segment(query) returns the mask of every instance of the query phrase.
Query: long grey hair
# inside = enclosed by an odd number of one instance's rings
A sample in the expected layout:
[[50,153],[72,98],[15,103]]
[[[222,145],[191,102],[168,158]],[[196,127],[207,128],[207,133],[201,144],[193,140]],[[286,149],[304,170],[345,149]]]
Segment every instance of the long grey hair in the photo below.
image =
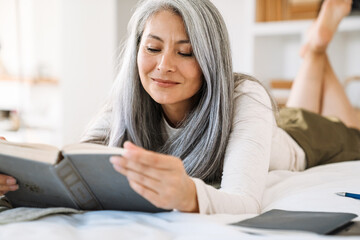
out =
[[[221,178],[224,156],[230,132],[233,112],[233,103],[234,81],[230,48],[227,30],[222,17],[215,6],[208,0],[145,0],[140,2],[131,19],[128,28],[128,39],[123,48],[121,66],[115,82],[108,102],[100,115],[84,136],[83,141],[100,143],[112,146],[122,146],[126,139],[146,149],[172,155],[182,159],[185,169],[190,176],[197,177],[209,183],[218,182]],[[193,53],[202,69],[204,83],[198,94],[199,98],[197,104],[180,125],[181,130],[174,136],[164,140],[162,133],[162,108],[146,93],[141,84],[137,66],[137,53],[146,22],[150,17],[162,10],[169,10],[181,16],[193,49]]]

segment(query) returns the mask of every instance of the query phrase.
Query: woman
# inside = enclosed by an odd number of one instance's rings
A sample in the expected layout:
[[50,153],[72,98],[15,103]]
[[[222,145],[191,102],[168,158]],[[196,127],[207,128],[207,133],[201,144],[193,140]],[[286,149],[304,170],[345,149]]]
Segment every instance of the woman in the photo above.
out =
[[[316,114],[292,108],[281,112],[279,120],[280,128],[276,125],[275,107],[265,89],[255,80],[247,76],[233,73],[227,32],[222,16],[209,0],[145,0],[140,3],[131,20],[129,27],[129,36],[123,52],[121,67],[108,102],[84,136],[83,141],[122,147],[126,149],[124,156],[111,158],[114,169],[127,177],[132,188],[145,198],[158,207],[186,212],[213,213],[258,213],[261,209],[261,200],[268,170],[276,169],[301,170],[320,163],[323,158],[309,147],[306,129],[301,128],[310,115],[312,123],[326,121],[330,127],[343,125],[325,119]],[[327,0],[317,21],[308,44],[304,51],[304,62],[296,81],[288,105],[317,111],[325,108],[310,109],[303,101],[303,92],[307,91],[309,77],[320,86],[326,85],[331,67],[326,64],[326,45],[320,35],[328,21],[325,16],[338,12],[337,21],[329,23],[329,32],[334,33],[337,25],[348,12],[351,1]],[[360,159],[360,130],[344,127],[343,131],[347,136],[355,138],[358,150],[354,156],[339,159],[327,158],[327,162]],[[3,193],[12,189],[16,184],[5,185],[6,176],[2,176],[0,183]],[[360,129],[358,122],[346,121],[353,115],[350,109],[344,123]],[[318,96],[325,97],[327,88],[318,87]],[[325,99],[317,98],[317,102],[325,104]],[[333,94],[341,96],[342,90]],[[318,67],[313,73],[313,64]],[[212,187],[219,184],[221,188]],[[323,134],[316,132],[315,136]]]

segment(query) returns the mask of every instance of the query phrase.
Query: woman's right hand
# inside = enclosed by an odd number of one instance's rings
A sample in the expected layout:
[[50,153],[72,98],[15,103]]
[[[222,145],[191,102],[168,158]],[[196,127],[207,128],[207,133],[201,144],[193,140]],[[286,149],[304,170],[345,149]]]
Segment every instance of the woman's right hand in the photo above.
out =
[[[0,175],[0,196],[3,195],[9,191],[14,191],[18,189],[18,184],[17,186],[16,181],[13,177],[1,174]],[[6,140],[5,138],[0,136],[0,139],[5,140]]]

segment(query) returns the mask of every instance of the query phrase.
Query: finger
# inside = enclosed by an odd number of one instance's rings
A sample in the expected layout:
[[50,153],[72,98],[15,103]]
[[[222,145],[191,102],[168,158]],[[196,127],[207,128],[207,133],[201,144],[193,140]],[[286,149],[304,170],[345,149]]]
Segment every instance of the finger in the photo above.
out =
[[124,144],[124,148],[127,149],[144,149],[140,147],[139,147],[133,143],[129,141],[125,141]]
[[146,199],[150,202],[155,206],[159,208],[163,208],[165,209],[166,207],[161,199],[160,195],[157,194],[157,193],[143,185],[139,183],[134,181],[130,181],[129,183],[132,189],[140,195]]
[[10,176],[0,174],[0,185],[12,185],[16,184],[16,179]]
[[20,187],[17,185],[10,185],[12,186],[4,185],[0,185],[0,191],[14,191],[18,189]]
[[157,189],[159,188],[159,181],[152,179],[134,171],[115,165],[114,166],[115,170],[126,176],[129,182],[135,182],[138,184],[142,185],[146,188],[158,194],[156,190]]
[[146,150],[131,143],[127,141],[127,142],[124,143],[124,147],[127,151],[124,153],[124,157],[131,160],[136,161],[145,165],[150,166],[153,168],[164,169],[173,169],[174,167],[174,161],[176,162],[177,158],[167,155],[154,152]]
[[158,159],[162,158],[161,154],[146,150],[140,147],[139,147],[132,143],[128,141],[127,140],[124,144],[124,148],[127,150],[124,155],[125,158],[133,160],[153,167],[162,168],[164,164]]
[[126,174],[126,170],[129,170],[137,172],[147,176],[156,180],[160,180],[163,176],[168,170],[157,169],[147,165],[121,157],[117,156],[114,156],[110,158],[110,162],[112,163],[114,167],[116,166],[122,168],[122,170],[119,169],[119,172],[125,175]]
[[118,172],[125,176],[127,176],[127,169],[118,165],[114,164],[113,163],[113,168]]
[[158,194],[164,186],[162,186],[161,181],[158,180],[147,176],[139,172],[134,171],[130,170],[125,170],[127,171],[126,175],[129,181],[134,181],[142,185],[148,189],[150,189],[154,192]]

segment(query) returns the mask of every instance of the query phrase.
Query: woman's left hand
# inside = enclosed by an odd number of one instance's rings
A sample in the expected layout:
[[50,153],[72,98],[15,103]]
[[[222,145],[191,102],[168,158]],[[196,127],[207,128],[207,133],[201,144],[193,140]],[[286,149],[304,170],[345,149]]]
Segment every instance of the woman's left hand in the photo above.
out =
[[110,158],[110,161],[113,165],[115,170],[126,176],[133,190],[149,201],[157,207],[165,209],[176,209],[185,212],[198,212],[198,204],[195,184],[185,171],[182,161],[178,158],[168,155],[160,154],[152,151],[148,151],[129,142],[125,142],[124,147],[126,151],[123,156],[114,156]]

